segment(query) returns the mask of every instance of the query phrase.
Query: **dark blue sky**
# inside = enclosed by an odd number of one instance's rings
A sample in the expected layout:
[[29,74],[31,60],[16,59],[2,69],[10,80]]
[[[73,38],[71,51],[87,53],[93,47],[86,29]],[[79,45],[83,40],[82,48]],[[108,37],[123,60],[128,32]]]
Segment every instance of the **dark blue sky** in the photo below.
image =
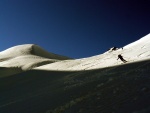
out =
[[150,0],[0,0],[0,51],[1,51],[13,46],[23,44],[36,44],[42,47],[47,51],[75,58],[80,58],[87,57],[103,53],[109,48],[113,46],[121,47],[142,37],[146,35],[150,32]]

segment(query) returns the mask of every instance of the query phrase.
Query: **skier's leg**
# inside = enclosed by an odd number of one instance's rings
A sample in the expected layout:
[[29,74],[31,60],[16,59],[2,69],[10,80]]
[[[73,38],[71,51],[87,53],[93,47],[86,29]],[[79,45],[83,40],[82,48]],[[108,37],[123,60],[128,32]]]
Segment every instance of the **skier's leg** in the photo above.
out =
[[124,58],[123,61],[125,64],[127,62]]

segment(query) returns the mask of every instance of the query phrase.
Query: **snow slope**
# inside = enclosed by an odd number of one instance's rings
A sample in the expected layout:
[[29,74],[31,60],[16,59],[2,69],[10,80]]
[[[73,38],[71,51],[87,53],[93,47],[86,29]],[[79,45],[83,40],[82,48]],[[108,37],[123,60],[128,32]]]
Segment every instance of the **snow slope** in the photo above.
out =
[[[3,69],[3,73],[2,71],[0,71],[1,76],[3,74],[4,77],[5,73],[7,75],[11,75],[20,72],[20,68],[22,70],[29,70],[35,67],[37,67],[41,65],[48,64],[62,60],[69,59],[68,57],[63,56],[51,53],[49,53],[44,50],[40,47],[36,45],[30,44],[26,44],[24,45],[20,45],[12,47],[4,51],[0,52],[0,67],[4,67]],[[8,72],[5,72],[5,68],[6,68],[6,71]],[[7,70],[10,68],[10,71]]]
[[74,60],[66,60],[54,63],[41,66],[36,68],[36,69],[45,70],[64,70],[68,71],[75,70],[73,71],[82,70],[88,70],[107,67],[118,65],[124,64],[121,62],[123,61],[117,60],[118,54],[120,54],[125,58],[123,59],[127,60],[129,64],[130,63],[139,61],[143,60],[150,59],[150,33],[142,38],[130,44],[123,47],[123,49],[121,48],[115,51],[112,51],[110,50],[102,54],[95,56],[87,58],[78,59]]
[[78,72],[70,71],[50,71],[36,70],[32,70],[14,75],[10,77],[0,78],[0,113],[150,113],[150,75],[149,77],[150,69],[150,60],[146,60],[148,61],[143,61],[129,64],[100,69],[84,71],[76,71]]
[[[150,75],[149,77],[150,69],[150,34],[139,40],[127,45],[122,49],[114,51],[109,50],[103,54],[87,58],[71,60],[65,57],[64,59],[68,59],[62,61],[62,56],[57,55],[57,59],[53,59],[52,55],[48,55],[48,53],[42,53],[35,45],[22,45],[11,48],[0,53],[0,60],[1,58],[0,67],[0,113],[56,113],[60,112],[73,113],[128,113],[150,113]],[[121,53],[128,62],[127,65],[120,65],[123,64],[120,60],[117,60],[117,55]],[[24,70],[34,69],[34,70],[29,71],[21,73],[23,69]],[[33,52],[33,46],[36,48],[38,53]],[[51,70],[67,70],[65,71],[49,71]],[[16,73],[19,73],[10,77],[5,77]],[[78,71],[80,70],[89,70],[87,71]],[[108,68],[102,68],[104,67],[110,67]],[[41,67],[35,68],[37,66]],[[114,66],[119,65],[121,66]],[[100,68],[102,69],[95,69]]]
[[55,59],[64,60],[69,59],[69,57],[67,57],[51,53],[48,52],[43,49],[37,45],[33,44],[23,44],[25,45],[20,45],[12,47],[1,52],[0,53],[0,59],[3,60],[9,59],[20,56],[27,55],[34,55],[42,57],[51,59]]
[[[130,63],[148,59],[150,59],[150,34],[149,34],[134,42],[123,47],[123,49],[121,48],[115,51],[113,51],[109,50],[102,54],[86,58],[76,59],[71,59],[67,57],[50,53],[47,52],[40,47],[36,45],[30,44],[21,45],[10,48],[4,51],[0,52],[0,67],[4,67],[4,70],[9,68],[13,68],[14,72],[15,73],[20,72],[20,68],[22,70],[32,70],[30,69],[39,70],[56,70],[63,71],[61,70],[69,71],[88,70],[109,67],[117,65],[122,65],[123,63],[122,61],[118,60],[117,59],[118,54],[121,54],[124,58],[124,59],[128,61],[127,63]],[[9,75],[13,74],[11,70]],[[2,73],[3,75],[4,71],[3,70],[3,74],[0,70],[0,74]]]

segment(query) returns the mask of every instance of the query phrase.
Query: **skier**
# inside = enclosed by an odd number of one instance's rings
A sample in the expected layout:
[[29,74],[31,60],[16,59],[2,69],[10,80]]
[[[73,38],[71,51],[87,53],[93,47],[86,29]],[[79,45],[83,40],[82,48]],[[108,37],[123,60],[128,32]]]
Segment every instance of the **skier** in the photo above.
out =
[[118,56],[118,57],[117,61],[119,59],[125,63],[127,62],[120,53]]
[[113,47],[111,48],[107,50],[111,52],[117,50],[119,48],[115,47]]
[[112,50],[113,51],[117,50],[118,48],[117,47],[113,47]]

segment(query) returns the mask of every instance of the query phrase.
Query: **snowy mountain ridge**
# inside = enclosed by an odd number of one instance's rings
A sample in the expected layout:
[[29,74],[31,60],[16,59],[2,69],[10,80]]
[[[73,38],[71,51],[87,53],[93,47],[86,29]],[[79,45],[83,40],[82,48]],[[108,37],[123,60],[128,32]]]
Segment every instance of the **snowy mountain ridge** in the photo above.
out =
[[2,57],[7,58],[12,58],[25,55],[34,55],[42,57],[51,59],[55,59],[64,60],[69,59],[69,57],[67,57],[59,55],[52,53],[50,53],[46,51],[39,46],[34,44],[23,44],[25,45],[20,45],[9,48],[1,52],[0,53],[0,59],[4,58]]
[[129,63],[135,62],[143,60],[150,59],[150,33],[142,38],[136,41],[125,46],[124,47],[117,50],[113,51],[110,50],[102,54],[91,57],[79,59],[73,60],[67,60],[54,63],[41,66],[36,68],[36,69],[47,70],[69,70],[67,71],[76,70],[88,70],[102,68],[114,66],[118,65],[122,65],[124,63],[120,60],[121,59],[117,60],[119,54],[121,54],[125,60]]
[[24,71],[32,69],[32,68],[47,64],[48,64],[62,60],[70,59],[71,58],[67,57],[51,53],[50,53],[46,51],[40,47],[36,45],[32,44],[23,44],[25,45],[20,45],[12,47],[1,52],[0,53],[0,67],[2,67],[2,69],[0,71],[0,78],[3,73],[3,76],[7,75],[11,75],[17,73],[19,73],[21,70]]
[[[118,65],[122,65],[124,63],[119,59],[118,61],[117,58],[120,53],[126,61],[127,59],[127,63],[130,63],[148,59],[150,59],[150,34],[149,34],[136,41],[114,51],[110,50],[102,54],[86,58],[76,59],[71,59],[68,57],[63,56],[47,52],[47,51],[36,45],[32,44],[28,44],[15,46],[0,52],[0,67],[6,68],[9,69],[9,68],[13,68],[13,72],[16,73],[20,72],[20,68],[22,70],[32,70],[30,69],[39,70],[50,70],[69,71],[88,70],[96,69],[114,66]],[[5,72],[5,69],[3,69],[3,72]],[[1,75],[2,71],[0,71]],[[12,70],[11,73],[9,74],[12,74]]]

